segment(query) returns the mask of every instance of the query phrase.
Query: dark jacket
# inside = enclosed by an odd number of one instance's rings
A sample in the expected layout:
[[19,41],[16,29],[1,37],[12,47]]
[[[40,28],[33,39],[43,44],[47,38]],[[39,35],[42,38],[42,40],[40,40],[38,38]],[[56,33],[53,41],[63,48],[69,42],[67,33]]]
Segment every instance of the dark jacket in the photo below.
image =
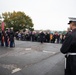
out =
[[63,54],[64,52],[64,54],[69,52],[74,53],[76,52],[76,29],[74,29],[70,34],[66,36],[65,40],[60,50]]
[[10,41],[13,41],[14,43],[14,32],[12,31],[10,31]]
[[[62,49],[60,49],[63,54],[72,53],[76,53],[76,29],[74,29],[71,33],[67,35],[65,40],[61,48]],[[71,55],[67,56],[66,54],[67,61],[66,59],[66,62],[65,75],[76,75],[76,55]]]
[[40,39],[43,40],[45,36],[45,35],[42,31],[40,34]]

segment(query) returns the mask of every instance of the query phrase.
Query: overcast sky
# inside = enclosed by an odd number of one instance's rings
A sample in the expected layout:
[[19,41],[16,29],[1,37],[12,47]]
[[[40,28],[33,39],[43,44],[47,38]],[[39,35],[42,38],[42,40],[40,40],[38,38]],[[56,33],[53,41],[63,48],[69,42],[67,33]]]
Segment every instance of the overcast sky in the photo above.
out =
[[25,14],[30,16],[32,19],[34,24],[34,28],[35,30],[39,30],[43,29],[44,30],[48,29],[53,30],[59,30],[64,31],[62,30],[67,30],[68,25],[67,24],[69,20],[68,17],[76,17],[76,0],[0,0],[0,14],[4,13],[2,12],[7,12],[20,11],[25,12]]

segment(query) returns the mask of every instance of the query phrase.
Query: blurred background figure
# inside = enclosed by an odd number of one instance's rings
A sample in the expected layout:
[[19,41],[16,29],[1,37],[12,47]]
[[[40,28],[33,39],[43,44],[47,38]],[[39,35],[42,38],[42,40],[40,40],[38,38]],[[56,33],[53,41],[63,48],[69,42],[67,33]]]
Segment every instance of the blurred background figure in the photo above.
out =
[[14,32],[12,27],[11,26],[10,33],[10,47],[14,47],[15,45],[14,36]]
[[45,35],[42,30],[40,33],[40,42],[43,43],[44,41]]

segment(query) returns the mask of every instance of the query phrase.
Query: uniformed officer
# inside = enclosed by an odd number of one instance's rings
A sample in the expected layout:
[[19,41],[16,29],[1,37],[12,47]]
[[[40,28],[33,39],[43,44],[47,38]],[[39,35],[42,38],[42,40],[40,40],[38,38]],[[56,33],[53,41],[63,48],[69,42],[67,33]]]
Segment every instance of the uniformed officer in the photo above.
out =
[[70,25],[70,30],[71,28],[72,32],[69,32],[71,33],[67,35],[64,42],[63,43],[63,44],[60,50],[63,54],[66,54],[65,58],[66,57],[65,71],[65,75],[76,75],[76,18],[69,18],[70,20],[68,24]]

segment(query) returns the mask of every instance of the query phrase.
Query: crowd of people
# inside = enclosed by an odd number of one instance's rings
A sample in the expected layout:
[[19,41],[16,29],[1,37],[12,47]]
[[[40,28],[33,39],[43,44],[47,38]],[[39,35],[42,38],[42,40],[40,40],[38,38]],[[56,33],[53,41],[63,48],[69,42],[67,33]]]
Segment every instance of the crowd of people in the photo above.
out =
[[29,41],[36,42],[34,41],[38,42],[42,42],[41,43],[45,42],[50,43],[63,43],[64,39],[65,39],[65,35],[63,34],[57,33],[59,32],[51,33],[48,31],[32,31],[32,32],[28,30],[25,31],[17,31],[15,34],[16,39],[19,40],[25,41]]
[[13,28],[9,28],[11,29],[7,29],[4,31],[0,31],[0,46],[5,47],[11,47],[11,48],[15,46],[14,39],[14,33]]
[[14,33],[13,28],[9,28],[11,29],[7,29],[4,31],[0,31],[0,44],[1,46],[10,47],[15,47],[14,37],[15,38],[17,39],[15,40],[27,41],[38,42],[45,43],[43,42],[48,43],[63,43],[63,42],[65,39],[66,35],[58,33],[59,32],[50,33],[50,31],[36,31],[24,30],[15,32]]

